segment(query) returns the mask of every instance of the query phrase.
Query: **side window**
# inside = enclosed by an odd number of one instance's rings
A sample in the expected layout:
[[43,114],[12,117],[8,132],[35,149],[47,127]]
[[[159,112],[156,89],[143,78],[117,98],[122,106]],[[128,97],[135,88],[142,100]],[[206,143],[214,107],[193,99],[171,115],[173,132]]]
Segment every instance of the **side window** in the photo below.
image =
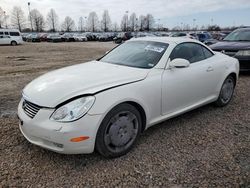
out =
[[177,45],[170,55],[170,59],[172,60],[178,58],[180,58],[188,60],[190,63],[194,63],[206,59],[206,56],[205,58],[204,53],[201,45],[194,43],[184,43]]
[[211,51],[204,47],[202,47],[203,49],[204,54],[206,58],[209,58],[213,56],[214,55]]
[[5,35],[9,35],[9,32],[4,32]]
[[0,35],[3,35],[3,32],[0,32]]
[[20,36],[19,32],[10,32],[10,36]]

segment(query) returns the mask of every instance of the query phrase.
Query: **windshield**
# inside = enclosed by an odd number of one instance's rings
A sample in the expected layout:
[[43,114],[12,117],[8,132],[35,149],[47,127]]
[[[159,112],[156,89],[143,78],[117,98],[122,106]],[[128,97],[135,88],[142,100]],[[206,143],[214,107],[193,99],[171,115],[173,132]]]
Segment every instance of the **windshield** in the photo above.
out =
[[154,67],[159,61],[166,50],[168,46],[168,44],[159,42],[145,41],[128,41],[121,45],[116,48],[99,60],[99,61],[109,63],[127,66],[142,68],[146,68],[148,69]]
[[224,40],[229,41],[250,41],[250,30],[237,30],[239,31],[235,31],[231,33],[227,36],[224,38]]

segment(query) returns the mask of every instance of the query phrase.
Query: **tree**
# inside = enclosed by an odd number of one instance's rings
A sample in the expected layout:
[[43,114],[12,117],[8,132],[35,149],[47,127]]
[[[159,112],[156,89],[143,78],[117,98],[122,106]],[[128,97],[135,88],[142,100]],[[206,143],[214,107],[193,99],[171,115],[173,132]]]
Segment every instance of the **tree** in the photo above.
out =
[[154,19],[152,15],[151,14],[147,14],[145,18],[145,28],[148,32],[149,31],[153,28],[154,23]]
[[135,13],[133,13],[130,15],[129,22],[129,26],[131,30],[131,31],[135,31],[137,23],[135,22],[137,22],[137,18]]
[[25,24],[25,18],[23,10],[22,11],[21,7],[14,6],[12,11],[11,18],[11,22],[13,26],[13,27],[18,28],[21,32]]
[[217,25],[212,25],[208,27],[208,31],[221,31],[221,28]]
[[36,31],[38,32],[43,31],[45,24],[44,18],[40,12],[36,9],[33,9],[30,14],[31,16],[31,20],[33,24],[33,26],[35,30]]
[[128,15],[126,14],[125,13],[121,21],[121,30],[124,31],[128,31]]
[[113,31],[117,32],[119,28],[118,29],[118,25],[116,21],[113,25]]
[[55,32],[57,30],[58,26],[58,16],[55,11],[54,9],[50,9],[49,13],[47,15],[47,24],[50,30],[50,31]]
[[90,14],[89,12],[88,21],[88,27],[89,31],[90,31],[94,32],[98,30],[98,26],[99,22],[98,17],[96,13],[97,12],[91,12]]
[[111,25],[111,21],[108,10],[105,10],[103,14],[101,23],[101,27],[104,32],[106,32],[110,29]]
[[75,23],[73,19],[71,17],[67,16],[66,16],[63,23],[62,24],[62,30],[67,31],[65,32],[69,32],[75,29]]
[[147,18],[143,15],[140,15],[139,20],[139,30],[142,31],[145,29],[146,19]]
[[78,23],[78,30],[81,32],[85,31],[84,30],[84,18],[82,17],[80,17]]
[[0,6],[0,28],[4,27],[3,26],[4,14],[4,12]]
[[1,6],[0,9],[0,28],[4,27],[7,28],[8,28],[8,23],[9,15],[6,15],[6,12],[2,10]]

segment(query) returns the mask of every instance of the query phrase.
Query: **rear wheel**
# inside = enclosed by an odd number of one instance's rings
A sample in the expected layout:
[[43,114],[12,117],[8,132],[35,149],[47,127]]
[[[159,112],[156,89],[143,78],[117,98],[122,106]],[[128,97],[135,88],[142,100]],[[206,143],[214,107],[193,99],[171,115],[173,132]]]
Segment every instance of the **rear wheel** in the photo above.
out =
[[139,136],[141,132],[142,123],[141,119],[140,114],[137,109],[133,106],[129,104],[124,103],[116,107],[109,112],[104,119],[98,131],[96,139],[96,148],[99,153],[104,156],[109,158],[118,157],[125,154],[130,150],[131,150]]
[[223,83],[220,93],[220,94],[216,102],[215,103],[216,106],[221,107],[225,106],[226,105],[231,101],[234,91],[236,81],[232,75],[229,75],[225,80]]
[[12,46],[16,46],[17,44],[17,42],[16,41],[12,41],[11,44]]

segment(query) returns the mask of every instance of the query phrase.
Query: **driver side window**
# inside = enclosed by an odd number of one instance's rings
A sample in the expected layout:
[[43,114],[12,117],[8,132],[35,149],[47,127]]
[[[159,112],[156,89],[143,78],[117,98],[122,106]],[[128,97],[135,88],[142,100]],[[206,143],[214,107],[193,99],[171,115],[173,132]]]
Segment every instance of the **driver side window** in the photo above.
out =
[[193,63],[201,61],[207,58],[204,53],[203,47],[204,49],[204,47],[198,44],[190,42],[186,43],[183,43],[176,46],[172,52],[170,56],[171,62],[173,59],[180,58],[185,59],[189,61],[191,63]]

